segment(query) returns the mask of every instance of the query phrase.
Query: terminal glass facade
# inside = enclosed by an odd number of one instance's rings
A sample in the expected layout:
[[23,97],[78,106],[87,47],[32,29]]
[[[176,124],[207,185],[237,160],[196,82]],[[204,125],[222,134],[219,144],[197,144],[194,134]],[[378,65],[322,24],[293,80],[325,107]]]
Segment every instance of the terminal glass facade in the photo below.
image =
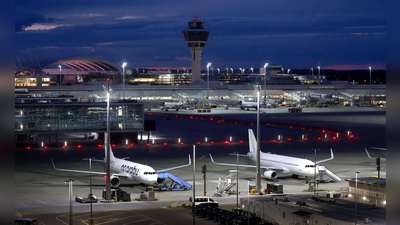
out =
[[[48,133],[83,132],[107,132],[107,102],[82,103],[73,102],[69,103],[54,103],[50,102],[34,103],[15,103],[15,134]],[[110,102],[110,132],[141,132],[144,128],[144,108],[142,103]]]

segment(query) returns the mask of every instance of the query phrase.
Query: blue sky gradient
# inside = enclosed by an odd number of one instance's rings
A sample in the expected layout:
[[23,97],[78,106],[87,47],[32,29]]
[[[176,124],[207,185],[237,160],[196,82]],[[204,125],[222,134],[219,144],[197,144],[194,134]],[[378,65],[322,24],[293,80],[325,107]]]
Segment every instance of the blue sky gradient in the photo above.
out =
[[386,69],[386,24],[385,1],[364,0],[344,1],[320,1],[316,0],[294,1],[262,0],[234,1],[220,0],[186,1],[182,0],[162,1],[158,0],[148,1],[137,0],[133,1],[123,0],[114,1],[104,0],[59,0],[16,0],[15,36],[16,56],[22,58],[37,57],[41,60],[60,60],[65,58],[92,57],[104,59],[118,66],[124,61],[128,61],[128,67],[190,68],[190,51],[187,49],[181,31],[188,28],[187,22],[197,15],[205,24],[205,29],[210,31],[209,39],[202,53],[202,67],[206,67],[207,62],[212,62],[212,67],[223,70],[227,67],[236,69],[243,68],[261,68],[267,61],[271,65],[281,65],[285,68],[300,69],[315,68],[319,65],[325,69],[366,69],[370,66],[374,69]]

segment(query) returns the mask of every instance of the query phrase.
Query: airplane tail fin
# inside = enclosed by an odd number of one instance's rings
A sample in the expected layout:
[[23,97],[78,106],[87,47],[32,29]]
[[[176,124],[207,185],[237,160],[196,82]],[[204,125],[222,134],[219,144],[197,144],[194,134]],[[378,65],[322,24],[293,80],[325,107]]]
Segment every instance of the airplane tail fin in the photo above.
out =
[[249,143],[249,153],[250,153],[255,157],[257,150],[257,142],[252,129],[248,129]]
[[107,158],[108,157],[107,152],[107,147],[109,144],[110,152],[110,159],[114,158],[114,157],[111,146],[108,142],[108,137],[107,133],[104,133],[104,142],[105,154],[105,158]]

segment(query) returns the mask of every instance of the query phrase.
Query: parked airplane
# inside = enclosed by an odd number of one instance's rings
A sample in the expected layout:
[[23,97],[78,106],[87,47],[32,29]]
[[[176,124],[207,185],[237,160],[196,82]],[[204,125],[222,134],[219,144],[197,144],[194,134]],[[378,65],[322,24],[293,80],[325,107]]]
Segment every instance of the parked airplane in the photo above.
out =
[[[158,179],[158,173],[184,167],[191,165],[191,160],[189,155],[189,164],[159,170],[157,171],[150,166],[126,160],[128,158],[118,158],[114,156],[110,145],[110,167],[111,175],[110,179],[112,187],[118,187],[120,184],[120,177],[130,181],[136,181],[141,183],[146,186],[150,186],[163,183],[164,179]],[[106,172],[87,171],[81,170],[61,169],[57,168],[52,160],[51,160],[55,169],[59,171],[70,172],[84,173],[89,174],[94,174],[106,176]],[[94,161],[107,163],[107,148],[106,150],[107,143],[105,143],[105,156],[104,160],[91,160]]]
[[161,105],[161,109],[166,110],[164,111],[168,111],[168,109],[175,109],[177,112],[183,105],[183,103],[181,99],[180,98],[179,102],[164,102],[162,106]]
[[[290,174],[295,178],[296,178],[300,175],[305,177],[307,181],[315,175],[315,165],[317,165],[316,171],[319,173],[319,168],[318,164],[334,159],[333,152],[331,148],[331,157],[327,159],[317,161],[316,164],[311,160],[293,157],[268,153],[260,152],[260,167],[264,169],[263,176],[268,179],[275,179],[278,177],[277,173]],[[253,133],[252,129],[248,129],[249,141],[249,152],[243,156],[248,156],[251,160],[256,161],[257,142]],[[336,181],[342,180],[336,175],[329,171],[325,168],[325,173],[329,176]],[[218,163],[215,162],[210,154],[211,161],[215,164],[219,165],[236,166],[239,166],[236,164]],[[255,165],[242,165],[238,165],[242,167],[248,167],[255,168]]]

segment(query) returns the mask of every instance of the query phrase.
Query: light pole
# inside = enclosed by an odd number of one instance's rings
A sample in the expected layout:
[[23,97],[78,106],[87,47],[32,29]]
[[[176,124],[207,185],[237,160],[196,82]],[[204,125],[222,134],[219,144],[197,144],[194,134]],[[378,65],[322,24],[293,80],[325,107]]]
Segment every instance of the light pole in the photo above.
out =
[[318,93],[320,93],[320,66],[318,66]]
[[315,154],[314,155],[314,185],[313,192],[314,190],[314,195],[315,197],[317,187],[316,176],[316,166],[317,168],[316,161],[316,151],[320,149],[313,149]]
[[73,225],[73,215],[72,200],[72,182],[75,180],[71,179],[69,179],[64,182],[69,184],[69,199],[70,201],[69,206],[70,210],[69,221],[69,225]]
[[290,69],[289,70],[288,68],[287,73],[290,74]]
[[234,73],[233,72],[233,68],[230,68],[232,72],[232,76]]
[[125,66],[128,64],[125,62],[124,61],[122,65],[123,71],[123,99],[125,99]]
[[208,64],[207,62],[207,99],[209,99],[209,69],[212,64],[210,61]]
[[260,115],[260,88],[258,84],[255,86],[257,90],[257,152],[256,156],[257,160],[256,165],[256,189],[257,193],[260,193],[261,189],[261,185],[260,166],[260,117],[259,119]]
[[370,105],[372,105],[372,101],[371,90],[371,67],[369,67],[369,91],[370,101]]
[[313,75],[313,66],[311,69],[312,74],[310,75]]
[[266,68],[268,67],[269,63],[265,63],[264,66],[264,98],[266,98],[266,74],[267,76]]
[[59,80],[59,90],[61,96],[61,65],[58,65],[59,69],[60,69]]
[[90,200],[90,212],[89,225],[90,225],[94,224],[92,212],[92,203],[93,199],[92,188],[92,178],[91,173],[92,169],[91,164],[92,159],[94,159],[94,157],[89,157],[91,158],[84,158],[84,160],[89,160],[90,178],[90,192],[89,196]]
[[239,166],[238,162],[239,154],[238,152],[235,152],[237,157],[237,164],[236,179],[236,209],[238,209],[238,197],[239,191],[238,193],[239,180],[238,176],[239,170]]
[[218,74],[220,74],[220,70],[221,69],[217,68]]
[[107,130],[105,138],[106,144],[107,153],[106,158],[106,200],[111,200],[111,183],[110,176],[111,172],[110,163],[110,151],[111,153],[110,146],[110,114],[110,91],[112,91],[111,87],[110,89],[109,79],[107,79],[108,82],[106,87],[105,87],[107,94]]
[[251,69],[251,73],[253,74],[254,68],[253,67],[249,68]]
[[356,176],[355,189],[355,225],[357,225],[357,176],[359,172],[356,172]]

